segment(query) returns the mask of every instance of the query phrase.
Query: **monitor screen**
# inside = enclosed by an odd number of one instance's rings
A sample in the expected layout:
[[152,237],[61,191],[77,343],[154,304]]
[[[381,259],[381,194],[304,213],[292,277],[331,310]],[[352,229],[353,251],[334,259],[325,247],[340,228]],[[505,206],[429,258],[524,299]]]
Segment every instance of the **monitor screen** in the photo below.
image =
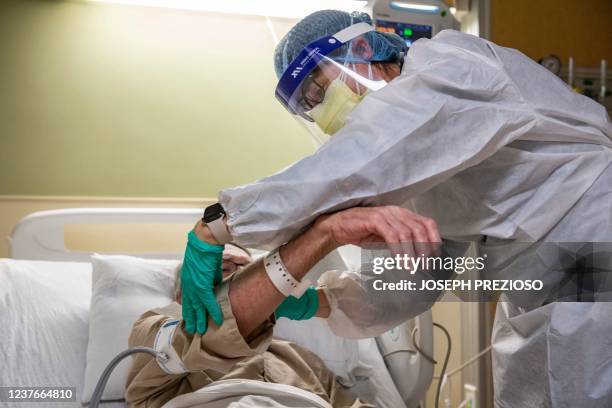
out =
[[408,47],[415,41],[421,38],[432,38],[432,26],[426,25],[421,25],[381,20],[376,20],[376,30],[380,32],[391,32],[397,34],[404,39]]

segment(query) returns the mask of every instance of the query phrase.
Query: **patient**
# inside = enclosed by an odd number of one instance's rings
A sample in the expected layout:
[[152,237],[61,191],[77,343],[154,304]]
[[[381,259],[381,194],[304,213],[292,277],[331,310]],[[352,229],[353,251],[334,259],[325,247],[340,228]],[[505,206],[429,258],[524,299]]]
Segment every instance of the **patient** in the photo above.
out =
[[[174,397],[197,390],[215,381],[226,379],[247,379],[291,385],[312,392],[336,407],[372,407],[336,382],[335,376],[314,353],[295,344],[271,337],[276,318],[286,299],[275,287],[267,276],[262,259],[252,262],[247,253],[228,244],[224,253],[224,281],[215,288],[216,298],[222,309],[224,321],[220,327],[209,319],[207,332],[203,335],[187,333],[181,318],[181,303],[180,284],[176,284],[176,301],[165,307],[148,311],[134,324],[129,340],[129,346],[153,346],[161,327],[167,325],[176,331],[169,338],[181,364],[162,369],[153,357],[141,353],[134,358],[128,377],[125,398],[130,407],[160,407]],[[327,254],[340,244],[330,236],[329,228],[334,224],[328,220],[335,215],[322,217],[308,230],[282,247],[281,256],[288,269],[301,277]],[[329,303],[322,289],[310,289],[309,295],[315,296],[318,304],[315,316],[323,318],[329,316]],[[360,217],[363,213],[347,210],[348,214]],[[335,218],[348,216],[341,211]]]

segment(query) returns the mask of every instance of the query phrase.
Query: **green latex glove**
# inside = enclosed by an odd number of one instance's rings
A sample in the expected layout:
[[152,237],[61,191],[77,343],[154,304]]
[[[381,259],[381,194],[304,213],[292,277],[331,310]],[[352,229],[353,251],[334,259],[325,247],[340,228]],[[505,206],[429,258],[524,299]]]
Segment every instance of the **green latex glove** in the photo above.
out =
[[182,306],[183,318],[187,332],[192,333],[205,334],[207,327],[209,314],[217,325],[221,325],[223,321],[223,315],[214,293],[214,286],[220,283],[222,279],[222,254],[225,246],[211,244],[201,241],[192,230],[188,235],[188,240],[181,272]]
[[313,317],[317,312],[319,305],[317,290],[313,287],[309,287],[299,299],[293,296],[288,296],[278,307],[275,312],[276,319],[283,317],[293,320],[307,320]]

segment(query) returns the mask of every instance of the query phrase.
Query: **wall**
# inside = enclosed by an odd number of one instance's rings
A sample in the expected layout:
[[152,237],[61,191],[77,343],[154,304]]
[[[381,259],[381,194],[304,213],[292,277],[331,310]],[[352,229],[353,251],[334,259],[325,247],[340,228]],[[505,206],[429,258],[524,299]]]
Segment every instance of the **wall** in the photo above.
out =
[[608,0],[575,1],[567,0],[491,0],[491,39],[498,44],[518,49],[533,59],[538,60],[545,55],[554,54],[561,58],[563,65],[567,62],[569,56],[573,56],[577,66],[599,67],[600,59],[607,58],[609,66],[612,61],[612,2]]
[[[109,196],[138,197],[215,197],[219,189],[249,182],[274,172],[313,151],[309,138],[274,98],[275,78],[272,59],[275,43],[264,18],[115,5],[78,1],[3,0],[0,4],[0,90],[0,195]],[[273,25],[279,37],[290,27],[291,21],[275,19]]]

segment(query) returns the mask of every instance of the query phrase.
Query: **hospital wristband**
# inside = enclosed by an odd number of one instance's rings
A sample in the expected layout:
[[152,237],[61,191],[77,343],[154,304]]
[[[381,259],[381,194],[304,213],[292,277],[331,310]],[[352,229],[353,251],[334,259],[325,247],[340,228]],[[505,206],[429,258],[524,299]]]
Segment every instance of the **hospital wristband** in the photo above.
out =
[[297,280],[289,273],[280,256],[278,247],[264,258],[264,266],[268,276],[276,288],[286,297],[291,295],[297,298],[301,297],[311,284],[310,279],[303,279],[301,282]]

